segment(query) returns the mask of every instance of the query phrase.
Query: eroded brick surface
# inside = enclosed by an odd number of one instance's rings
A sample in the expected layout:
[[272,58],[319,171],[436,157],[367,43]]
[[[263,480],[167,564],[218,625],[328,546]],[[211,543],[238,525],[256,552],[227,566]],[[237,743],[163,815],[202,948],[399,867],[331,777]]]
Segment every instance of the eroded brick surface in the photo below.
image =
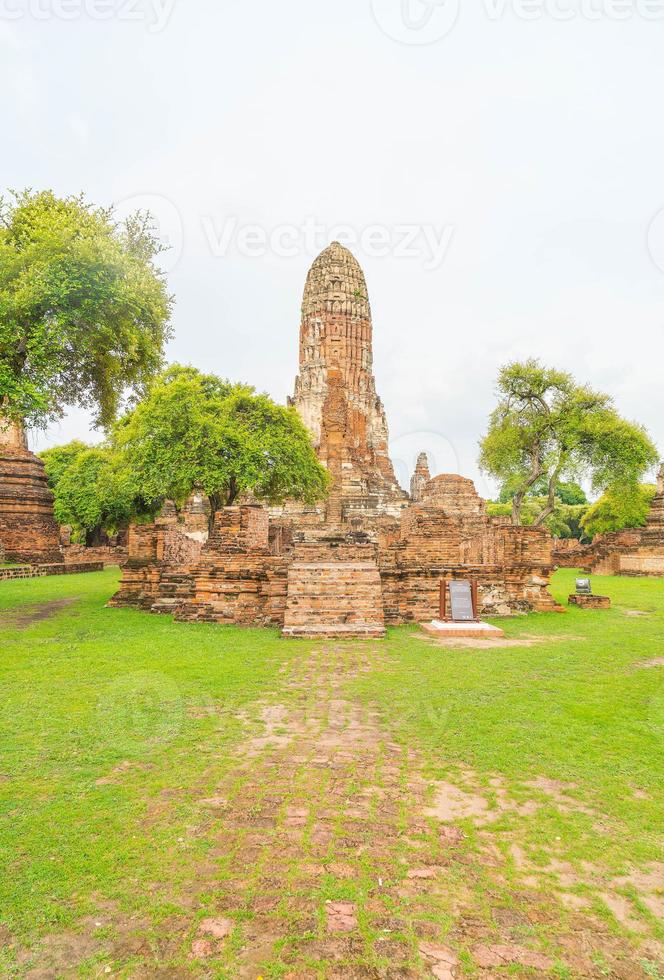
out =
[[7,423],[0,420],[0,539],[6,560],[31,563],[59,563],[63,561],[59,545],[59,529],[53,515],[53,493],[48,487],[44,466],[40,459],[29,451],[24,430],[20,425]]

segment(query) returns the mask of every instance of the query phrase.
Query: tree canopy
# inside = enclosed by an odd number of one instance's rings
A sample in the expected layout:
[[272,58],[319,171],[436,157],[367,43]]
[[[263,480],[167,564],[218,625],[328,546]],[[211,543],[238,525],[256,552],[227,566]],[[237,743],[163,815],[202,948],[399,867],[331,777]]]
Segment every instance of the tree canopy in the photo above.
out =
[[561,483],[588,479],[594,491],[602,491],[609,487],[634,487],[648,469],[657,462],[657,451],[643,427],[622,418],[616,410],[610,397],[577,383],[571,374],[542,366],[537,360],[529,360],[522,363],[511,363],[501,370],[498,381],[499,402],[491,416],[488,432],[481,442],[480,465],[486,473],[501,483],[503,493],[512,499],[512,521],[521,524],[524,499],[534,487],[545,485],[545,502],[533,523],[542,525],[555,510],[557,489]]
[[74,440],[61,446],[56,446],[42,451],[38,454],[44,464],[49,487],[55,491],[68,467],[75,461],[80,454],[92,447],[79,440]]
[[655,485],[645,484],[630,488],[621,487],[608,489],[587,511],[581,522],[584,534],[591,539],[596,535],[631,528],[644,526],[656,491]]
[[81,196],[57,198],[52,191],[34,192],[27,190],[0,200],[0,405],[4,416],[40,427],[61,416],[66,407],[76,406],[92,410],[97,424],[107,426],[114,419],[124,394],[140,395],[148,379],[161,368],[163,347],[168,337],[172,303],[162,274],[153,263],[162,248],[152,233],[150,216],[138,213],[121,225],[114,218],[113,208],[94,208]]
[[68,444],[45,451],[41,454],[49,482],[54,492],[54,513],[57,523],[71,525],[77,538],[85,537],[88,541],[96,539],[102,531],[113,533],[126,526],[132,517],[140,515],[140,503],[137,497],[137,488],[130,472],[120,467],[117,453],[110,445],[89,446],[77,440]]
[[279,407],[268,397],[245,385],[231,383],[189,367],[173,366],[153,381],[146,397],[114,425],[112,437],[114,446],[121,458],[120,467],[134,479],[136,491],[148,509],[155,510],[167,497],[183,504],[195,485],[200,485],[209,497],[214,509],[235,502],[241,494],[250,494],[259,501],[277,503],[292,498],[312,503],[326,495],[328,487],[328,473],[317,460],[309,434],[294,408]]

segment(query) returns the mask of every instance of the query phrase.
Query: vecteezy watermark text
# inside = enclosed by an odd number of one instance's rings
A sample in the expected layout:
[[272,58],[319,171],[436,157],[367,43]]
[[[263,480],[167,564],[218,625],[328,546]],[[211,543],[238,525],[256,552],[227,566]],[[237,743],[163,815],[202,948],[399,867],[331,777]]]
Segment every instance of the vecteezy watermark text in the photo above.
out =
[[575,20],[598,21],[605,20],[622,21],[639,18],[646,20],[664,20],[664,0],[483,0],[484,9],[489,19],[497,21],[507,16],[513,16],[519,20],[532,21],[547,19],[564,22]]
[[[584,21],[623,21],[641,19],[645,21],[664,21],[664,0],[481,0],[481,11],[488,20],[497,22],[509,17],[528,22],[549,20],[559,22]],[[452,32],[461,16],[461,0],[370,0],[373,17],[383,33],[393,40],[406,45],[427,45],[439,41]]]
[[201,215],[202,228],[213,257],[224,257],[233,251],[248,258],[261,258],[268,254],[283,258],[292,258],[305,254],[313,257],[332,241],[337,241],[350,248],[360,249],[368,258],[392,257],[397,258],[421,259],[425,271],[437,270],[443,263],[451,245],[455,230],[453,225],[436,226],[429,224],[368,225],[360,229],[349,225],[326,226],[309,217],[299,224],[279,224],[269,229],[257,224],[242,224],[237,216],[232,216],[220,221],[209,215]]
[[15,21],[26,19],[41,21],[57,20],[72,21],[84,18],[96,21],[106,21],[115,20],[127,22],[145,22],[150,33],[158,33],[166,27],[173,11],[176,0],[0,0],[0,20]]

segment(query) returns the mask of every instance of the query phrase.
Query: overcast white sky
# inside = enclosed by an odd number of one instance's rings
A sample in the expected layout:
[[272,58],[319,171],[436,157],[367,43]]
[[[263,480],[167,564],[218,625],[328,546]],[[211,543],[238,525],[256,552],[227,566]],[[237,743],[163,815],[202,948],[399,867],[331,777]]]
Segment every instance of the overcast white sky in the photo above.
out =
[[[614,395],[620,412],[646,424],[664,454],[664,126],[664,0],[471,0],[460,10],[457,0],[317,0],[0,0],[1,133],[0,186],[51,188],[62,194],[83,190],[96,203],[151,207],[173,248],[166,259],[177,304],[169,358],[249,382],[284,402],[296,374],[300,299],[307,268],[331,237],[356,236],[352,248],[366,271],[373,311],[376,377],[387,410],[398,472],[404,480],[419,448],[431,450],[435,471],[456,471],[476,478],[481,492],[490,492],[476,468],[477,444],[495,401],[495,377],[504,361],[535,355]],[[77,437],[98,439],[77,411],[31,443],[38,449]]]

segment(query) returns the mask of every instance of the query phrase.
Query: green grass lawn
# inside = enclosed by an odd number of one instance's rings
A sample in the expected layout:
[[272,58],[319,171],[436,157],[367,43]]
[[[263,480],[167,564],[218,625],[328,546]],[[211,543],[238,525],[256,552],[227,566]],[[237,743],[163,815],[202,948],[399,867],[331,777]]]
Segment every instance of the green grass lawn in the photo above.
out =
[[[46,963],[46,976],[260,976],[431,976],[416,947],[425,933],[447,943],[459,954],[459,974],[476,975],[473,929],[499,939],[505,930],[550,952],[553,976],[584,976],[561,937],[575,931],[566,912],[531,915],[533,897],[524,896],[524,866],[538,877],[541,902],[558,888],[563,864],[569,879],[563,889],[584,904],[585,928],[596,941],[591,958],[598,975],[660,976],[664,928],[654,909],[662,896],[657,883],[644,892],[628,876],[664,867],[664,665],[641,666],[664,656],[664,581],[595,577],[594,590],[612,596],[613,610],[529,616],[500,622],[516,645],[482,649],[443,647],[411,627],[390,629],[384,643],[284,641],[276,631],[175,623],[170,618],[104,607],[119,577],[113,568],[103,573],[0,583],[0,976],[22,976]],[[315,834],[293,846],[281,804],[310,795],[320,809],[334,799],[333,784],[307,761],[290,760],[287,738],[304,738],[308,721],[325,722],[339,697],[367,719],[372,711],[385,746],[400,750],[401,797],[395,797],[395,826],[406,823],[416,777],[425,783],[430,803],[438,784],[453,783],[486,799],[492,820],[456,819],[464,840],[453,858],[442,859],[427,835],[412,847],[431,847],[447,886],[403,896],[397,887],[415,853],[396,830],[393,852],[375,857],[395,892],[378,896],[368,859],[339,832],[325,852],[331,861],[336,844],[358,873],[358,885],[330,876],[301,885],[288,871],[271,877],[278,904],[266,912],[260,902],[267,855],[288,854],[288,867],[303,875],[316,850]],[[347,972],[334,973],[321,912],[330,898],[353,900],[360,910],[357,945],[346,939]],[[189,951],[200,916],[221,910],[236,924],[225,946],[199,961]],[[201,813],[201,798],[214,798],[221,785],[231,800],[250,800],[264,815],[249,826]],[[344,755],[338,822],[352,801],[383,783]],[[300,712],[304,723],[294,736],[288,720],[271,725],[278,758],[248,751],[265,729],[265,705]],[[270,922],[276,931],[253,965],[239,966],[250,922]],[[389,974],[390,957],[379,953],[385,931],[412,973]],[[564,604],[576,574],[561,570],[554,578],[555,597]],[[623,974],[612,965],[622,956],[616,942],[632,953],[635,972]],[[366,815],[372,842],[389,818],[372,810]],[[631,921],[600,897],[608,891],[630,905]],[[329,650],[338,670],[315,677]],[[514,963],[505,971],[530,976],[532,968]],[[289,777],[281,797],[274,788],[280,773]],[[386,930],[384,905],[398,924]],[[503,924],[509,909],[519,923]],[[235,894],[246,880],[248,897]],[[351,740],[353,724],[341,728]]]

